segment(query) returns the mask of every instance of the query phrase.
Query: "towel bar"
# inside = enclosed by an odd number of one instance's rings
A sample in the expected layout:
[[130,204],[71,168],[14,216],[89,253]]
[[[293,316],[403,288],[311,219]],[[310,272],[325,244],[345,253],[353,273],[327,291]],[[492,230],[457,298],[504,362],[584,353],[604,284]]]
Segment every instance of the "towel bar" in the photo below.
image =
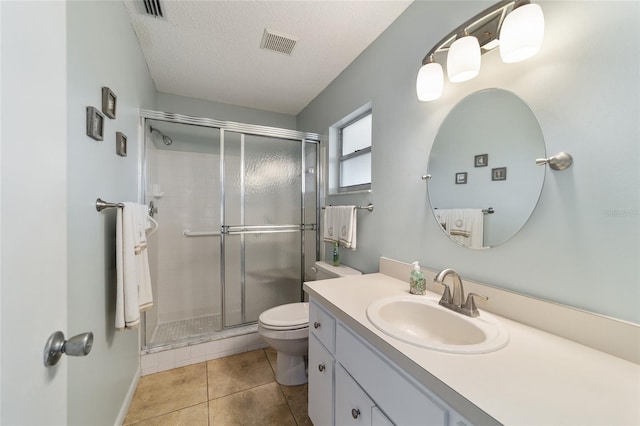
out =
[[[493,207],[489,207],[489,208],[481,210],[483,214],[492,214],[496,211],[495,210]],[[434,208],[434,210],[438,210],[438,208]]]
[[[358,209],[369,210],[367,211],[372,212],[374,207],[372,203],[370,203],[366,206],[357,206],[354,208]],[[322,207],[323,211],[326,207]]]
[[99,212],[105,209],[112,208],[120,208],[124,207],[124,203],[112,203],[103,201],[101,198],[97,198],[96,201],[96,210]]
[[[113,208],[120,208],[124,207],[124,203],[116,203],[106,202],[100,198],[96,198],[96,210],[99,212],[106,209]],[[154,201],[150,201],[148,209],[149,215],[152,219],[158,211],[157,206],[156,208],[153,202]]]

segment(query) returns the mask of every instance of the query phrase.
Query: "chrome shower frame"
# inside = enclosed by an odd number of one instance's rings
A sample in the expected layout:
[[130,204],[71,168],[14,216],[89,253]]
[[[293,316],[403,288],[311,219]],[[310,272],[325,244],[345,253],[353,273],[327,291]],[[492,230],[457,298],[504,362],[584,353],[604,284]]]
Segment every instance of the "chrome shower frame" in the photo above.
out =
[[[313,166],[316,171],[316,208],[315,214],[316,226],[300,226],[296,229],[286,226],[271,232],[301,232],[301,274],[300,279],[303,283],[305,276],[305,230],[315,230],[315,249],[314,260],[317,260],[320,253],[320,208],[325,186],[323,168],[325,160],[321,135],[314,133],[227,121],[222,121],[204,117],[199,117],[160,111],[141,109],[140,114],[141,137],[142,141],[139,145],[140,162],[139,166],[139,199],[146,204],[147,170],[146,139],[146,127],[145,120],[149,119],[167,122],[220,129],[220,176],[221,180],[220,207],[221,228],[225,223],[224,147],[225,141],[225,132],[241,133],[241,148],[244,152],[244,135],[253,135],[278,138],[301,142],[301,186],[300,190],[301,204],[301,221],[302,225],[306,216],[306,172],[311,165],[307,165],[306,154],[307,143],[316,144],[316,162]],[[249,325],[244,317],[245,307],[242,308],[243,315],[241,324],[235,325],[225,325],[225,263],[224,244],[225,232],[220,235],[221,312],[222,320],[222,331]],[[141,339],[143,351],[147,350],[146,318],[143,314],[141,330]],[[241,233],[242,246],[244,246],[244,232],[255,232],[257,227],[231,227],[235,233]],[[244,278],[241,283],[242,305],[245,303]],[[241,208],[241,220],[244,224],[244,204]],[[241,183],[242,198],[244,199],[244,177]],[[304,292],[301,285],[300,292],[300,300],[304,300]],[[167,346],[176,347],[181,345],[170,342]],[[243,269],[245,260],[243,251],[241,262]],[[153,347],[153,352],[163,348]]]

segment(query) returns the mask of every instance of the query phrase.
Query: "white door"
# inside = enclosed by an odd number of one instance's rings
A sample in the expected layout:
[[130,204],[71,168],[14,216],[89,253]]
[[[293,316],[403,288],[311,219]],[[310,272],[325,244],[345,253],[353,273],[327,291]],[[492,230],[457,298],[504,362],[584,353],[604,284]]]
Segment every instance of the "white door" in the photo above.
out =
[[63,357],[55,367],[44,368],[43,349],[48,336],[57,329],[66,333],[67,324],[66,171],[66,4],[62,2],[36,2],[2,1],[0,6],[1,67],[0,182],[0,274],[1,278],[0,309],[0,424],[22,425],[65,424],[67,420],[67,357]]

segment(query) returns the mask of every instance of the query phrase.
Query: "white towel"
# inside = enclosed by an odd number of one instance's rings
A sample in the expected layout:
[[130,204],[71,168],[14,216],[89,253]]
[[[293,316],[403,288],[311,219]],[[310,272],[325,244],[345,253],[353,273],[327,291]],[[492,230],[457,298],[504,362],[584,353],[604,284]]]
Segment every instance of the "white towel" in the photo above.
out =
[[136,269],[138,276],[138,290],[140,311],[145,311],[151,308],[153,304],[152,290],[149,266],[147,246],[147,230],[153,229],[152,221],[148,213],[148,207],[143,204],[137,204],[137,209],[138,231],[139,238],[137,242],[135,253],[136,253]]
[[465,246],[473,248],[483,248],[483,235],[484,215],[481,209],[449,209],[447,213],[447,220],[446,229],[453,240],[454,240]]
[[117,272],[116,313],[115,325],[117,330],[137,328],[140,321],[140,312],[150,308],[153,304],[147,252],[145,227],[147,222],[140,204],[125,202],[123,208],[117,208],[116,233],[116,268]]
[[323,241],[331,243],[339,242],[344,248],[356,249],[357,235],[357,223],[356,206],[326,206],[325,211],[323,237]]
[[448,218],[449,210],[447,209],[443,210],[437,209],[435,209],[435,216],[437,221],[444,230],[446,230],[446,227]]

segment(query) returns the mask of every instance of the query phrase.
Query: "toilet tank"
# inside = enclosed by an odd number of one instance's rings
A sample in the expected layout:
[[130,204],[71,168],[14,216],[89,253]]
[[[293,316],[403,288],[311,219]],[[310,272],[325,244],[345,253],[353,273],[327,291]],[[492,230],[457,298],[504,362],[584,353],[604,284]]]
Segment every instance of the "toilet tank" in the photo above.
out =
[[315,264],[315,279],[312,275],[310,280],[321,280],[341,277],[355,275],[361,275],[361,272],[350,267],[344,265],[336,266],[331,265],[323,261],[317,261]]

